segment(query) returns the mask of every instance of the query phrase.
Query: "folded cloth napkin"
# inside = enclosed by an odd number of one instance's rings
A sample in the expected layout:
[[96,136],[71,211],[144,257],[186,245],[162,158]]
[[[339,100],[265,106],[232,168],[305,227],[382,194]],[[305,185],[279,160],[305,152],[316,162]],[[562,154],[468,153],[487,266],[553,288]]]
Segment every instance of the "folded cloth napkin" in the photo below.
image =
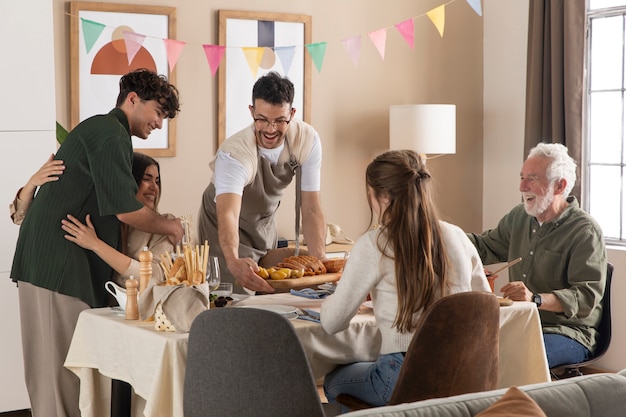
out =
[[311,321],[318,323],[320,323],[320,312],[308,309],[299,309],[302,311],[302,315],[298,313],[298,319],[306,320]]
[[328,290],[316,290],[309,288],[305,288],[300,290],[291,289],[290,292],[291,294],[308,298],[315,299],[322,299],[326,297],[332,293]]
[[167,317],[179,332],[189,332],[192,322],[199,313],[208,309],[209,303],[209,291],[207,282],[201,284],[188,287],[182,284],[175,286],[168,285],[164,286],[156,285],[152,282],[148,286],[139,296],[139,312],[141,320],[146,320],[155,313],[156,307],[160,302],[163,311]]

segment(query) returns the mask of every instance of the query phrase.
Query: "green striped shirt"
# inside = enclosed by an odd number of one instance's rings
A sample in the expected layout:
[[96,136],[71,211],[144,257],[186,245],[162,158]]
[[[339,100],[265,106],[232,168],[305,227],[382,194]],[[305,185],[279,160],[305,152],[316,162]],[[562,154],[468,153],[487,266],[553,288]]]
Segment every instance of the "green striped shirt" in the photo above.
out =
[[105,306],[106,294],[103,284],[112,277],[112,269],[91,251],[82,248],[64,238],[65,233],[61,227],[61,220],[70,214],[84,222],[85,216],[89,214],[100,239],[115,248],[119,247],[120,225],[116,215],[141,209],[143,205],[136,200],[137,185],[132,175],[131,169],[133,152],[128,121],[125,113],[116,107],[109,114],[94,116],[84,121],[72,130],[58,151],[55,158],[63,160],[66,168],[58,181],[48,183],[41,187],[28,212],[19,233],[11,274],[13,280],[22,281],[63,294],[79,298],[93,307]]

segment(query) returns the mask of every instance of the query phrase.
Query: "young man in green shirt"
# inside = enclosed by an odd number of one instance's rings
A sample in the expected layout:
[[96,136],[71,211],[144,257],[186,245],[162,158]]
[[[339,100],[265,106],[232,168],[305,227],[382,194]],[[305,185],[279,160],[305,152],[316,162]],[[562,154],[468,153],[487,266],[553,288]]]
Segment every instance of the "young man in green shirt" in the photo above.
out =
[[112,269],[92,252],[82,248],[66,239],[60,221],[70,215],[82,220],[89,214],[100,238],[114,248],[120,246],[120,221],[143,231],[168,235],[173,244],[181,241],[183,230],[180,220],[169,220],[139,203],[135,197],[137,186],[131,170],[133,148],[130,135],[146,139],[152,130],[161,128],[164,117],[173,118],[179,110],[178,90],[163,77],[142,68],[122,76],[116,108],[107,114],[94,116],[82,122],[69,134],[54,158],[64,161],[65,169],[59,180],[44,184],[33,201],[21,226],[10,276],[18,284],[26,383],[34,417],[53,417],[80,416],[78,401],[79,383],[78,378],[63,366],[78,316],[85,308],[106,306],[104,283],[111,278]]

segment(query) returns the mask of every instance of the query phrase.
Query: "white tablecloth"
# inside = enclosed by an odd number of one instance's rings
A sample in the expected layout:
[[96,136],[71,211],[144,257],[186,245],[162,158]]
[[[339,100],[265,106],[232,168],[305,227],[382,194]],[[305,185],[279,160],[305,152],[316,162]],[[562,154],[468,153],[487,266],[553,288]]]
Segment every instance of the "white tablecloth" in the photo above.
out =
[[[83,417],[108,417],[110,413],[110,377],[127,382],[133,387],[133,415],[182,417],[183,390],[188,334],[158,332],[153,329],[153,323],[125,320],[122,312],[108,308],[86,310],[80,315],[65,365],[81,379],[80,407]],[[500,340],[499,387],[550,381],[537,308],[531,303],[514,303],[514,306],[500,308]],[[352,321],[349,329],[337,335],[327,335],[318,323],[301,320],[291,320],[302,343],[315,377],[320,378],[339,364],[376,359],[380,344],[380,338],[371,309],[364,308]],[[318,309],[323,300],[313,300],[284,293],[251,297],[239,303],[244,305],[261,304],[280,304],[306,308]]]

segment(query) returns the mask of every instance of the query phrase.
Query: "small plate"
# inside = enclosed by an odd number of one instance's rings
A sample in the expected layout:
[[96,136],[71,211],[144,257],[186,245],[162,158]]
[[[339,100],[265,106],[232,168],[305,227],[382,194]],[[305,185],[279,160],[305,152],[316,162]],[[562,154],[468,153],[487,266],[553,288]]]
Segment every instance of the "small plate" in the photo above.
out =
[[270,311],[280,314],[290,320],[294,319],[298,317],[297,308],[292,306],[284,305],[247,305],[243,306],[240,306],[240,308],[253,308]]
[[336,285],[332,283],[328,282],[323,284],[318,285],[318,289],[325,290],[329,291],[329,293],[333,294],[336,288]]
[[247,299],[249,296],[250,295],[244,294],[233,293],[229,296],[235,301],[239,301]]

